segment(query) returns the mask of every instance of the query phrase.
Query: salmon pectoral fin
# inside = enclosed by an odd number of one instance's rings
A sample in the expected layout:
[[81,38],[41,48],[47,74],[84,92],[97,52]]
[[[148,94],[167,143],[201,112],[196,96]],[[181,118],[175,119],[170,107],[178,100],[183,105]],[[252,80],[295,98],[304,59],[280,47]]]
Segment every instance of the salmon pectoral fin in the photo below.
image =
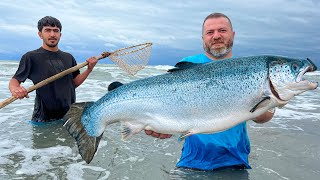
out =
[[96,137],[89,136],[83,126],[80,119],[84,109],[92,104],[92,102],[84,102],[82,103],[76,103],[71,106],[69,111],[67,113],[63,118],[64,122],[64,125],[69,133],[76,141],[78,146],[79,152],[79,153],[84,161],[85,160],[88,165],[92,160],[98,148],[99,143],[103,134],[103,132],[100,136]]
[[268,96],[269,97],[265,97],[253,107],[250,111],[252,113],[257,109],[259,108],[259,105],[263,105],[261,104],[267,100],[268,100],[272,99]]
[[184,134],[181,134],[178,139],[179,143],[180,142],[189,136],[195,134],[192,132],[188,132]]

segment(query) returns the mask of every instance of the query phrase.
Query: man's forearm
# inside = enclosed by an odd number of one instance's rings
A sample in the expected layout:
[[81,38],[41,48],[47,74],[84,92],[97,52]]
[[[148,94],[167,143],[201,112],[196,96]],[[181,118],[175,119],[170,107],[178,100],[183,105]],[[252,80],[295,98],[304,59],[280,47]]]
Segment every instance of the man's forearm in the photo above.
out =
[[88,69],[86,70],[82,73],[77,76],[73,80],[74,85],[77,87],[79,86],[84,82],[91,72],[92,71]]

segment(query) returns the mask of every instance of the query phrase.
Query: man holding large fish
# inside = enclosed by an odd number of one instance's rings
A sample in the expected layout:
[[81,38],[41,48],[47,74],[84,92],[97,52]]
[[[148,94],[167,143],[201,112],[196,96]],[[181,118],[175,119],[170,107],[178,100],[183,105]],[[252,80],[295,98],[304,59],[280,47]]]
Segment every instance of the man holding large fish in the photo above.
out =
[[[250,142],[248,138],[246,127],[246,122],[244,122],[228,130],[222,132],[211,134],[198,134],[190,136],[184,140],[185,141],[180,160],[177,164],[178,167],[184,167],[205,170],[210,170],[223,167],[229,167],[244,168],[242,167],[250,168],[248,160],[248,156],[250,152]],[[206,63],[217,60],[229,58],[232,58],[232,50],[235,33],[233,30],[232,24],[229,18],[225,15],[221,13],[213,13],[206,17],[203,24],[202,31],[203,47],[205,51],[205,54],[187,57],[181,60],[183,62],[202,63]],[[262,123],[269,121],[273,116],[275,108],[273,108],[254,119],[255,122]],[[164,134],[160,134],[156,132],[146,131],[146,134],[152,135],[154,137],[163,138],[170,137],[170,135]]]
[[122,138],[126,139],[143,130],[148,134],[162,138],[168,137],[172,134],[181,134],[180,140],[186,139],[180,160],[176,166],[205,170],[210,170],[223,167],[230,167],[250,168],[248,157],[250,150],[250,144],[246,129],[246,121],[251,120],[261,123],[268,121],[273,117],[273,108],[286,105],[290,99],[303,92],[317,88],[318,84],[302,79],[304,73],[316,70],[316,66],[309,60],[295,59],[277,56],[259,56],[232,58],[232,49],[234,34],[231,23],[228,17],[220,13],[213,13],[206,18],[203,25],[203,41],[205,54],[185,58],[166,74],[138,80],[124,85],[119,84],[104,96],[95,102],[75,103],[70,109],[63,119],[66,121],[64,125],[70,134],[76,139],[80,154],[87,163],[91,162],[98,148],[99,142],[106,127],[113,123],[120,122],[122,126]]

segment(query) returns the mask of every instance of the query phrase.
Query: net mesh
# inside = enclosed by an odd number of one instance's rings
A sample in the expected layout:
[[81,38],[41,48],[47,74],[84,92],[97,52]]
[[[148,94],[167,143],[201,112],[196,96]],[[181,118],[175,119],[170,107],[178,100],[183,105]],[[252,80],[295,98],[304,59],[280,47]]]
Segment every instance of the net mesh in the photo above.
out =
[[146,44],[141,44],[125,48],[120,49],[110,54],[109,58],[114,62],[121,68],[131,75],[135,75],[138,71],[144,68],[148,63],[151,53],[152,47],[152,43],[144,43]]

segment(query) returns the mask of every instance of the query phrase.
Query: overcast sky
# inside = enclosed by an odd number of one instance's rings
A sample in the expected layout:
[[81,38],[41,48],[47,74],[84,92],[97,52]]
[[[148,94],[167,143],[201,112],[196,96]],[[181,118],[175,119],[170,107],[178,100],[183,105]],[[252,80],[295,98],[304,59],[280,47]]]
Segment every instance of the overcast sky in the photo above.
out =
[[32,0],[0,0],[0,60],[18,60],[26,52],[40,47],[42,43],[37,34],[37,21],[43,17],[49,15],[58,18],[62,24],[62,35],[59,46],[61,50],[69,52],[75,56],[78,62],[82,62],[90,56],[96,56],[105,51],[111,52],[120,48],[147,42],[153,42],[152,55],[149,64],[156,64],[173,65],[183,57],[203,53],[201,34],[201,28],[204,17],[213,12],[221,12],[229,16],[236,32],[234,46],[234,56],[245,56],[265,54],[281,55],[300,58],[320,59],[320,2],[316,0],[243,0],[239,1],[233,0],[161,0],[92,0],[74,0],[54,1]]

